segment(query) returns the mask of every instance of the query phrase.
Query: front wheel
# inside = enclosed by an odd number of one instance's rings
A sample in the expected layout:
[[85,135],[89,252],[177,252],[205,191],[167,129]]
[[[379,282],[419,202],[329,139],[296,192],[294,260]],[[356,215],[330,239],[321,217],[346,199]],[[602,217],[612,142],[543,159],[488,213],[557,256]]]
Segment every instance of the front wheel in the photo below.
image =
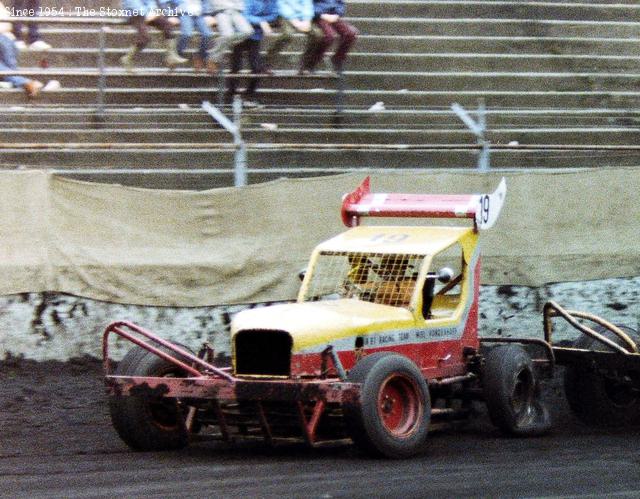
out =
[[348,381],[361,384],[360,400],[345,406],[345,418],[350,436],[358,447],[372,455],[393,458],[405,458],[420,452],[425,445],[430,418],[430,398],[427,384],[417,366],[405,357],[387,352],[380,352],[365,357],[349,372]]
[[[154,451],[179,449],[185,447],[188,443],[188,434],[179,402],[175,399],[162,397],[154,398],[144,396],[130,395],[110,397],[109,402],[110,413],[113,425],[122,440],[132,449],[142,451]],[[163,359],[141,347],[136,347],[127,353],[118,366],[114,374],[125,376],[168,377],[184,377],[184,372],[174,364]],[[173,353],[166,349],[162,349],[168,353]]]
[[548,432],[551,427],[551,423],[548,411],[541,401],[538,384],[530,355],[520,346],[511,344],[493,347],[486,354],[482,371],[483,394],[492,423],[505,434],[517,436],[527,436],[540,435]]

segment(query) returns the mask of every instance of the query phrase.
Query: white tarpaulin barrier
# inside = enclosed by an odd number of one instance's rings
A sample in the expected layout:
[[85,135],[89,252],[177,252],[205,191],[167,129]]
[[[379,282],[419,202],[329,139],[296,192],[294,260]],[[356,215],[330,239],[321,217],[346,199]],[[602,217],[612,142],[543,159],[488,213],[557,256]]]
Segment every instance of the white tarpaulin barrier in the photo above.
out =
[[[297,273],[304,265],[314,245],[345,229],[340,220],[341,196],[358,186],[364,176],[352,174],[311,179],[282,180],[243,188],[229,188],[195,192],[151,190],[68,180],[38,171],[0,173],[0,199],[3,217],[0,252],[1,294],[52,291],[123,303],[158,305],[196,306],[293,298],[298,286]],[[542,283],[640,275],[640,197],[640,168],[586,170],[574,173],[518,173],[507,175],[507,199],[496,226],[483,234],[483,283],[538,286]],[[371,176],[372,192],[455,193],[492,193],[503,175],[470,173],[416,174],[391,173]],[[440,224],[444,221],[393,220],[387,223]]]

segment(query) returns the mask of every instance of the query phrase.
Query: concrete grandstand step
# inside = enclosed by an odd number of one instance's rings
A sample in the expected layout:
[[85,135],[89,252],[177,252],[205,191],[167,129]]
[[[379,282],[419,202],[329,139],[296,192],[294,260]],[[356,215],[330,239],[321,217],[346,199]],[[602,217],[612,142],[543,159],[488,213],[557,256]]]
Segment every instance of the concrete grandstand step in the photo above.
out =
[[[96,169],[71,169],[55,170],[56,174],[80,180],[111,183],[158,189],[192,189],[197,190],[233,186],[233,172],[229,166],[223,165],[219,168],[199,169],[184,169],[164,168],[145,169],[136,167],[128,168]],[[253,168],[249,170],[248,178],[250,183],[256,183],[270,181],[283,177],[294,178],[315,177],[323,175],[332,175],[336,173],[334,169],[307,167],[299,167],[298,165],[281,163],[278,171]],[[473,172],[475,168],[475,156],[458,156],[458,165],[450,168],[434,166],[439,164],[439,156],[423,154],[421,165],[415,169],[404,169],[408,172],[441,171],[454,171]],[[374,170],[369,166],[360,166],[354,163],[343,165],[339,173],[350,171],[358,173],[363,176],[387,173],[399,169],[390,165],[402,160],[402,155],[392,157],[392,163]],[[573,169],[578,163],[600,167],[615,166],[615,163],[599,158],[593,161],[589,157],[587,163],[583,163],[581,158],[570,158],[559,161]],[[530,160],[534,168],[545,168],[545,165],[551,163],[553,168],[557,166],[558,160],[553,158],[542,161],[537,158]],[[517,159],[511,162],[506,162],[508,171],[522,169],[521,162]]]
[[[405,71],[409,70],[432,71],[476,71],[480,72],[501,71],[527,71],[534,70],[542,72],[561,71],[636,71],[640,69],[639,54],[629,55],[609,54],[605,55],[591,54],[517,53],[498,53],[452,52],[413,54],[408,58],[406,52],[365,52],[355,51],[350,54],[347,67],[348,71],[375,71],[383,69],[387,71]],[[97,68],[98,49],[53,49],[47,55],[48,63],[51,68]],[[136,60],[136,66],[141,70],[163,68],[163,51],[154,49],[142,53]],[[301,56],[301,52],[286,52],[282,62],[272,69],[283,71],[295,69]],[[119,59],[125,53],[125,49],[109,49],[106,54],[106,63],[110,71],[120,70]],[[21,67],[28,68],[38,67],[40,56],[30,54],[25,56]],[[179,69],[189,69],[188,64]]]
[[[446,89],[451,92],[472,90],[495,91],[511,91],[530,92],[554,90],[571,91],[606,90],[617,91],[626,91],[637,88],[640,77],[640,72],[621,72],[577,71],[548,72],[528,71],[481,72],[477,71],[414,71],[410,72],[350,71],[345,74],[349,88],[370,88],[378,90],[410,90],[435,91]],[[279,82],[282,86],[286,82]]]
[[[275,145],[290,143],[302,144],[325,143],[348,144],[388,144],[400,146],[404,144],[412,146],[420,145],[424,146],[444,144],[475,144],[475,138],[470,131],[463,129],[436,129],[420,130],[392,129],[388,128],[371,130],[355,128],[320,130],[309,128],[288,129],[282,128],[276,131],[267,131],[259,129],[244,129],[243,139],[250,142],[269,142]],[[517,127],[509,128],[491,128],[486,135],[488,140],[495,144],[507,144],[515,141],[520,145],[548,144],[559,145],[632,145],[640,143],[640,126],[633,127],[590,127],[556,128]]]
[[528,72],[571,72],[575,71],[604,72],[640,72],[640,61],[638,56],[604,55],[544,54],[452,53],[414,54],[409,57],[402,53],[363,53],[355,52],[350,57],[347,68],[349,72],[358,71],[379,71],[383,68],[387,71],[445,71],[490,73],[497,72],[513,72],[517,71]]
[[[626,36],[616,38],[611,36],[596,38],[588,34],[582,37],[574,37],[563,35],[553,37],[540,35],[518,36],[507,34],[503,36],[473,35],[458,32],[445,35],[436,35],[422,33],[417,35],[407,35],[401,32],[376,35],[361,32],[356,44],[356,50],[360,52],[390,52],[419,53],[467,52],[471,46],[476,53],[527,53],[636,55],[640,54],[640,39]],[[43,30],[43,37],[53,45],[54,50],[46,53],[25,51],[19,55],[26,65],[36,64],[45,58],[53,64],[58,50],[66,53],[70,61],[77,50],[78,57],[87,57],[87,54],[96,54],[93,62],[97,64],[97,55],[98,41],[95,33],[87,28],[57,29]],[[107,53],[122,51],[132,43],[134,32],[115,33],[107,38]],[[301,35],[296,35],[288,50],[300,53],[304,47],[305,38]],[[141,54],[143,58],[147,52],[162,52],[157,41]],[[196,50],[198,41],[196,37],[192,42],[190,50]]]
[[125,144],[134,143],[154,144],[181,143],[232,143],[233,139],[230,134],[221,127],[212,124],[197,129],[181,128],[124,128],[78,129],[59,128],[54,125],[44,129],[2,128],[2,139],[0,143],[0,148],[6,148],[13,144],[34,144],[34,147],[51,143],[92,143],[111,144],[115,147]]
[[[478,100],[483,99],[489,107],[501,108],[550,107],[575,109],[584,108],[612,107],[634,109],[640,101],[640,89],[628,90],[547,90],[533,91],[517,89],[513,90],[486,90],[482,89],[417,91],[405,90],[346,90],[345,95],[346,105],[370,107],[377,102],[384,102],[387,108],[414,106],[447,107],[455,101],[470,108],[476,107]],[[141,88],[108,88],[105,94],[105,103],[112,105],[128,105],[135,106],[156,104],[167,105],[186,105],[199,106],[203,100],[216,101],[218,94],[216,88]],[[258,91],[257,98],[264,103],[271,105],[290,106],[324,106],[335,109],[336,96],[334,91],[322,88],[313,90],[283,89],[269,89],[263,88]],[[94,104],[98,101],[98,90],[94,87],[66,88],[57,91],[42,94],[37,101],[43,104],[74,105],[81,104],[85,105]],[[15,90],[0,90],[0,96],[5,104],[11,106],[23,106],[29,103],[23,91]]]
[[[150,146],[162,148],[172,143],[177,147],[193,144],[195,148],[208,144],[215,146],[230,145],[233,141],[229,133],[212,125],[208,128],[194,129],[168,129],[156,128],[80,130],[51,127],[47,129],[3,128],[0,148],[4,150],[20,147],[35,149],[51,147],[61,148],[60,144],[93,144],[119,148],[134,147],[138,144],[142,147]],[[370,129],[353,127],[328,129],[308,128],[303,127],[270,129],[246,126],[241,133],[247,143],[266,143],[285,148],[293,144],[313,146],[317,144],[331,143],[355,147],[359,144],[386,144],[400,147],[404,145],[414,147],[447,144],[475,144],[475,138],[471,132],[465,129],[400,129],[386,128]],[[563,145],[632,145],[640,143],[640,126],[630,127],[576,127],[572,128],[530,127],[490,128],[486,138],[494,144],[516,143],[522,146],[542,144]]]
[[[427,17],[377,17],[373,16],[348,19],[355,24],[364,37],[373,35],[382,36],[422,37],[426,35],[430,36],[469,37],[537,37],[541,39],[551,38],[612,39],[639,38],[640,34],[640,18],[617,21],[600,20],[596,18],[590,20],[538,19],[491,18],[481,19],[470,15],[465,17],[440,19]],[[56,48],[98,47],[98,39],[96,31],[91,28],[54,28],[42,30],[44,38]],[[107,34],[107,47],[120,48],[133,44],[135,40],[134,30],[117,28]],[[159,47],[161,43],[160,35],[156,33],[153,37],[153,46]],[[304,37],[296,36],[296,48],[300,49],[304,41]]]
[[467,35],[463,33],[445,35],[405,35],[400,33],[393,35],[370,35],[360,34],[354,49],[360,52],[402,52],[406,54],[453,53],[462,53],[467,52],[471,49],[476,53],[523,53],[546,54],[565,54],[640,55],[640,39],[627,37],[615,38],[610,37],[596,38],[587,35],[583,37],[559,36],[553,37],[504,35],[506,36]]
[[[142,106],[132,108],[106,107],[100,114],[95,107],[53,106],[31,104],[4,109],[0,116],[0,126],[6,127],[41,128],[46,127],[100,129],[112,127],[137,129],[142,128],[175,127],[194,129],[213,125],[213,119],[197,105],[168,107]],[[424,129],[465,129],[464,125],[449,107],[435,108],[393,108],[374,112],[362,107],[346,107],[337,121],[335,110],[330,108],[271,106],[258,109],[245,110],[242,119],[243,128],[304,127],[312,126],[318,129],[331,129],[353,127],[365,128]],[[487,108],[486,117],[489,127],[552,127],[559,128],[625,126],[637,126],[640,122],[640,109],[618,109],[596,108],[574,109],[543,108],[535,109],[499,109]],[[231,113],[229,106],[223,106],[222,111],[227,114]]]
[[[368,88],[380,91],[436,91],[446,88],[449,92],[460,91],[511,91],[530,92],[554,90],[570,91],[626,91],[635,89],[640,81],[640,71],[588,71],[577,68],[573,71],[445,71],[347,71],[345,75],[347,88],[364,89]],[[187,70],[143,69],[130,73],[118,68],[109,68],[106,74],[106,89],[141,88],[159,90],[160,84],[164,90],[174,89],[178,92],[189,91],[195,88],[217,89],[219,78]],[[325,92],[336,92],[339,82],[331,73],[322,71],[311,77],[297,77],[294,71],[287,71],[272,77],[261,78],[261,89]],[[41,79],[58,79],[65,90],[98,85],[98,72],[90,69],[76,70],[48,70],[44,73],[26,68],[23,75],[33,75]],[[248,78],[240,78],[242,84]]]
[[2,150],[3,165],[14,165],[22,167],[49,168],[67,168],[76,169],[115,168],[126,167],[130,169],[159,168],[214,168],[219,164],[226,167],[233,164],[234,151],[232,147],[217,147],[213,145],[207,145],[197,149],[185,149],[159,150],[146,147],[142,148],[126,147],[120,148],[92,147],[86,147],[82,149],[43,147],[36,149],[14,147],[13,149],[6,148]]
[[[380,145],[365,144],[359,149],[343,149],[332,144],[326,144],[321,148],[294,149],[290,150],[256,148],[249,144],[248,155],[248,165],[251,170],[269,171],[273,178],[295,175],[297,169],[312,169],[316,172],[337,173],[353,168],[404,169],[457,168],[475,168],[477,164],[477,151],[462,146],[443,149],[433,147],[404,150],[399,148],[387,149]],[[153,171],[171,169],[179,176],[182,169],[189,171],[196,169],[231,172],[233,163],[233,152],[202,148],[187,151],[86,149],[82,151],[70,151],[38,150],[32,151],[8,150],[3,153],[3,168],[8,168],[12,165],[23,167],[48,168],[55,167],[56,171],[87,174],[101,170],[127,169],[133,173],[144,170]],[[560,149],[533,150],[514,146],[510,149],[494,150],[491,154],[491,168],[556,168],[637,166],[640,156],[637,150],[610,150],[594,151],[587,148],[567,151]]]
[[364,18],[351,19],[362,33],[373,35],[385,35],[401,33],[405,35],[423,35],[427,33],[431,35],[502,36],[574,37],[615,38],[631,37],[636,39],[640,34],[640,23],[636,21],[579,21],[544,19],[480,19],[473,17],[442,19],[391,17],[368,17]]
[[[265,123],[288,126],[297,126],[314,125],[318,127],[340,128],[340,126],[377,127],[390,127],[411,129],[426,128],[461,129],[465,127],[449,107],[439,108],[397,108],[373,112],[365,108],[349,107],[342,112],[340,121],[336,123],[334,111],[315,109],[299,109],[273,106],[245,114],[243,118],[244,126],[259,126]],[[512,127],[522,126],[553,127],[574,127],[613,126],[617,125],[636,126],[640,123],[640,110],[595,108],[575,109],[542,108],[536,109],[496,109],[488,108],[486,112],[486,119],[489,126]],[[475,114],[475,108],[469,108],[470,113]]]
[[[106,87],[126,88],[130,87],[191,89],[195,87],[206,88],[217,87],[221,79],[218,75],[212,75],[205,72],[196,72],[187,67],[173,68],[137,68],[131,71],[127,71],[120,67],[110,67],[105,69],[104,75]],[[279,88],[311,89],[326,88],[334,90],[338,88],[339,80],[336,74],[326,70],[318,71],[310,75],[301,76],[295,69],[279,71],[273,76],[265,75],[260,78],[262,85],[266,86],[270,85]],[[21,75],[42,80],[57,79],[65,90],[90,86],[99,87],[100,71],[95,68],[54,68],[44,69],[23,67],[20,71]],[[247,70],[239,75],[231,75],[226,72],[223,79],[227,80],[233,78],[244,82],[252,76]]]
[[143,108],[100,112],[94,107],[74,108],[65,108],[60,106],[46,107],[31,104],[26,106],[16,106],[5,108],[0,116],[0,127],[4,128],[19,127],[34,129],[41,129],[45,127],[101,129],[105,127],[131,128],[145,126],[193,128],[211,125],[211,118],[197,107],[190,111],[176,107],[165,111],[153,109],[144,110]]
[[347,16],[354,18],[379,16],[384,17],[415,17],[448,18],[473,17],[480,18],[549,19],[621,21],[640,18],[640,6],[633,3],[606,3],[597,1],[577,3],[569,3],[562,1],[533,2],[527,1],[471,1],[465,0],[455,1],[415,1],[395,2],[368,0],[350,0],[347,4]]

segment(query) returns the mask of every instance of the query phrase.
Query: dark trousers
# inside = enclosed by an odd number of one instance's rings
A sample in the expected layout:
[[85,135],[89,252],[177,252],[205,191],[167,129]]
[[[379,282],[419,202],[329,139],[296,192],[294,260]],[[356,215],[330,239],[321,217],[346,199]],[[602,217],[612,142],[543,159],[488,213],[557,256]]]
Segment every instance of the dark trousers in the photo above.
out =
[[[40,0],[13,0],[13,9],[20,10],[26,9],[35,11],[34,17],[36,17],[40,8]],[[38,29],[38,24],[34,23],[28,23],[28,34],[27,43],[30,44],[40,39]],[[22,22],[13,22],[13,33],[17,40],[22,40]]]
[[[236,74],[242,69],[243,57],[246,52],[249,64],[252,73],[257,74],[262,72],[264,68],[263,60],[260,51],[260,40],[248,39],[234,46],[231,57],[231,73]],[[254,94],[259,82],[257,78],[251,78],[248,83],[245,95],[250,96]],[[238,82],[236,78],[229,78],[229,85],[228,92],[232,94],[236,93]]]
[[326,51],[330,48],[332,44],[338,40],[338,45],[331,59],[335,69],[342,70],[347,54],[355,42],[358,35],[358,30],[353,26],[344,20],[340,19],[333,24],[321,19],[314,21],[314,27],[313,32],[309,39],[305,52],[302,59],[302,68],[312,70],[321,62]]
[[146,21],[144,16],[135,16],[130,18],[129,19],[129,23],[136,29],[138,34],[137,36],[135,45],[140,50],[144,49],[150,41],[150,36],[148,27],[151,26],[156,28],[162,32],[165,39],[170,39],[174,38],[172,30],[173,27],[166,17],[162,16],[157,17],[151,21],[147,22]]

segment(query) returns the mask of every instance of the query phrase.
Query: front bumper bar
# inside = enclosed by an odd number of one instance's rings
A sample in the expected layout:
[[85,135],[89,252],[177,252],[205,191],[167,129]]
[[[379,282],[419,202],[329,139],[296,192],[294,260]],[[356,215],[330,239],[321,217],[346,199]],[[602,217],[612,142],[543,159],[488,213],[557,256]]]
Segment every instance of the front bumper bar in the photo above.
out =
[[178,378],[107,375],[105,379],[108,394],[114,396],[132,396],[156,398],[165,397],[227,401],[243,400],[295,402],[320,401],[339,404],[357,402],[361,385],[343,382],[336,378],[305,381],[284,379],[280,380],[252,380],[236,378],[232,381],[204,376],[200,377]]

